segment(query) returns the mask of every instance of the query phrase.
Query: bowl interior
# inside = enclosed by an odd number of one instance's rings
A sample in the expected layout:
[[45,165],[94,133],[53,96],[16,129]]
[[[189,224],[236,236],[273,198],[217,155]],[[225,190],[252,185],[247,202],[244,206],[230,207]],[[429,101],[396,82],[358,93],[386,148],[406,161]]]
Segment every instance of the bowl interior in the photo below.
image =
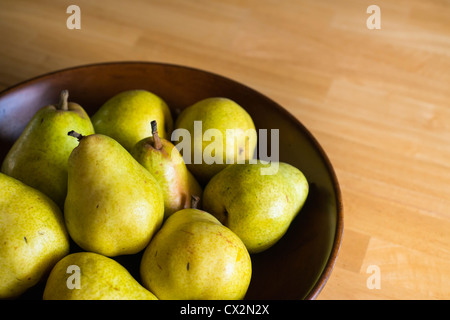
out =
[[[265,96],[248,87],[224,77],[203,71],[186,67],[159,63],[135,62],[119,62],[83,66],[50,73],[21,83],[0,93],[0,161],[2,161],[9,149],[37,110],[45,105],[57,103],[60,91],[64,89],[69,89],[69,100],[80,103],[91,116],[109,98],[122,91],[132,89],[146,89],[158,95],[168,103],[175,117],[180,110],[204,98],[218,96],[230,98],[245,108],[253,118],[257,129],[279,129],[279,159],[297,167],[304,173],[310,184],[310,194],[301,212],[294,220],[285,236],[275,246],[264,252],[252,255],[253,275],[246,299],[314,299],[325,284],[332,270],[340,245],[343,227],[342,208],[339,188],[333,169],[321,147],[307,129],[296,119],[276,103]],[[120,261],[129,268],[131,273],[138,279],[138,270],[135,266],[139,258],[138,254],[136,257],[118,257]],[[30,290],[41,297],[40,289]],[[269,149],[270,152],[270,135],[268,135]]]

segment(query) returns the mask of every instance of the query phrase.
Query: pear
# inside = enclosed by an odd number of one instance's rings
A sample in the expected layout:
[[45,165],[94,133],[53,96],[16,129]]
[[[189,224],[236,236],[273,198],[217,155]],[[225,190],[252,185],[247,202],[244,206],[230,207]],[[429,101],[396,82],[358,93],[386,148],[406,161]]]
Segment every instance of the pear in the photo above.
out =
[[67,163],[70,153],[77,144],[72,138],[67,136],[67,132],[72,129],[84,135],[93,134],[94,130],[88,115],[80,105],[68,101],[68,90],[62,90],[59,105],[49,105],[38,110],[27,125],[6,156],[2,164],[1,171],[39,190],[51,198],[62,208],[67,190]]
[[157,180],[162,190],[164,197],[165,219],[173,213],[182,209],[190,207],[192,196],[200,197],[202,193],[202,188],[195,178],[187,168],[182,157],[173,144],[169,141],[159,137],[156,120],[151,122],[152,130],[152,136],[139,141],[130,152],[136,160],[148,170]]
[[219,97],[211,97],[197,102],[183,110],[176,119],[175,125],[175,129],[186,129],[190,134],[191,139],[190,152],[190,158],[185,153],[182,147],[179,148],[181,153],[185,158],[188,168],[202,184],[206,184],[209,179],[225,167],[230,163],[239,163],[252,158],[256,148],[257,140],[257,136],[255,126],[251,117],[244,108],[231,99]]
[[68,169],[68,194],[65,202],[64,213],[66,225],[71,238],[84,250],[99,253],[109,257],[127,254],[133,254],[143,250],[162,222],[164,214],[164,202],[161,190],[155,178],[144,168],[115,140],[102,134],[96,134],[85,136],[80,135],[75,132],[68,133],[79,139],[79,144],[72,152],[69,158]]
[[0,189],[2,193],[0,201],[0,299],[8,299],[17,297],[42,280],[59,260],[69,253],[69,238],[64,223],[62,212],[54,202],[43,193],[7,175],[0,173]]
[[203,195],[203,209],[209,212],[241,238],[250,253],[256,253],[261,252],[271,247],[285,234],[291,223],[303,206],[308,194],[309,188],[307,180],[299,169],[289,164],[282,162],[276,163],[277,170],[271,170],[271,174],[265,174],[264,169],[268,169],[275,163],[264,163],[259,161],[255,164],[236,164],[230,165],[212,178],[205,188]]
[[156,296],[145,288],[137,281],[132,276],[125,267],[113,259],[91,252],[80,252],[73,253],[65,257],[56,264],[52,270],[47,280],[43,295],[43,300],[157,300]]
[[111,137],[117,141],[129,151],[137,142],[152,135],[151,129],[148,125],[152,120],[156,120],[162,129],[160,133],[161,138],[168,138],[173,128],[173,119],[169,108],[163,99],[156,95],[146,90],[129,90],[118,93],[105,102],[91,118],[96,133],[100,133]]
[[166,221],[145,250],[140,265],[140,272],[143,285],[155,294],[159,299],[170,300],[202,300],[211,299],[218,300],[243,299],[247,291],[251,279],[252,269],[250,256],[245,246],[237,236],[207,212],[194,208],[188,208],[173,213]]

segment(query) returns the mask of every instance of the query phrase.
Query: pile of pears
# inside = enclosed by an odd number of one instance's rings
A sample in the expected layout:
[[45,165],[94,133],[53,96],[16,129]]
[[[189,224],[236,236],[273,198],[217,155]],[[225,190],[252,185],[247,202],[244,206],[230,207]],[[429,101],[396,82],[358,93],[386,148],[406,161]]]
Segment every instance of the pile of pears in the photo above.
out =
[[[173,130],[182,129],[193,134],[194,121],[201,121],[203,133],[212,128],[221,130],[236,129],[238,133],[255,128],[253,120],[243,107],[228,98],[209,97],[183,109],[174,120],[170,109],[163,99],[150,91],[140,89],[120,92],[110,98],[90,117],[79,103],[69,102],[69,91],[63,90],[56,104],[43,107],[35,113],[2,162],[0,182],[0,299],[15,299],[39,283],[45,287],[41,298],[48,300],[137,299],[150,300],[197,299],[243,299],[251,282],[252,272],[251,256],[270,248],[282,237],[304,204],[308,194],[308,182],[300,169],[280,161],[277,173],[262,176],[261,169],[271,165],[259,160],[251,162],[257,143],[257,135],[239,140],[234,152],[223,145],[223,163],[193,163],[186,161],[171,139]],[[129,255],[140,255],[139,277],[134,276],[115,258]],[[208,141],[191,146],[201,153],[208,147]],[[238,163],[239,157],[247,161]]]

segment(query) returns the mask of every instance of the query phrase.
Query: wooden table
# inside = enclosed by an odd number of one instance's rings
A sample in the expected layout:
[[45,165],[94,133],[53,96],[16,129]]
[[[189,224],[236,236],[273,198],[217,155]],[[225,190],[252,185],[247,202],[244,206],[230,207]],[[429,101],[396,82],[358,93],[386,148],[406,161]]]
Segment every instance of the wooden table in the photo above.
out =
[[[446,0],[371,1],[359,0],[225,0],[219,1],[205,0],[99,1],[1,0],[0,8],[0,90],[27,79],[51,71],[73,66],[104,61],[133,60],[166,62],[190,66],[218,73],[243,83],[267,95],[290,111],[315,135],[327,153],[336,171],[342,189],[345,217],[344,239],[335,269],[318,299],[450,299],[450,2]],[[69,29],[76,25],[75,11],[65,12],[72,3],[80,8],[80,29]],[[367,11],[375,3],[380,10]]]

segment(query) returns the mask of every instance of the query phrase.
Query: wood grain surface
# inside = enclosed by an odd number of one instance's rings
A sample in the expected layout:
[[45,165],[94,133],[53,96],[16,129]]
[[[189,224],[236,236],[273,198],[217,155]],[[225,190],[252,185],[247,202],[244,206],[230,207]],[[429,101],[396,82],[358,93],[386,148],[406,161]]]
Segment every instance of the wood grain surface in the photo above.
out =
[[[344,205],[344,238],[335,268],[318,299],[450,299],[450,1],[446,0],[370,0],[220,0],[131,0],[61,1],[39,0],[1,0],[0,5],[0,90],[30,78],[59,69],[90,63],[127,60],[166,62],[194,67],[220,74],[246,84],[275,100],[299,119],[317,138],[332,162],[341,186]],[[68,29],[66,7],[76,4],[81,10],[80,29]],[[380,8],[380,29],[369,29],[367,21],[377,17],[366,9],[373,4]]]

